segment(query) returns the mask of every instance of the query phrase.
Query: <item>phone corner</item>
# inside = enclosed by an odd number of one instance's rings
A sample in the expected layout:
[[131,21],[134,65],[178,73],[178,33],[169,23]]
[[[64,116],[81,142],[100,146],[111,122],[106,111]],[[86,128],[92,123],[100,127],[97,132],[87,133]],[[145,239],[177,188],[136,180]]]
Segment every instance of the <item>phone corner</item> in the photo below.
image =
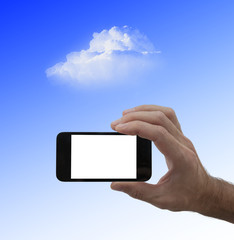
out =
[[57,140],[63,135],[64,135],[65,132],[61,132],[57,134],[56,138]]
[[57,174],[56,173],[56,177],[58,181],[63,182],[65,181]]
[[57,180],[61,182],[65,182],[65,181],[61,174],[60,175],[58,169],[56,169],[56,176]]
[[151,179],[152,175],[152,171],[150,171],[149,174],[144,181],[149,181]]

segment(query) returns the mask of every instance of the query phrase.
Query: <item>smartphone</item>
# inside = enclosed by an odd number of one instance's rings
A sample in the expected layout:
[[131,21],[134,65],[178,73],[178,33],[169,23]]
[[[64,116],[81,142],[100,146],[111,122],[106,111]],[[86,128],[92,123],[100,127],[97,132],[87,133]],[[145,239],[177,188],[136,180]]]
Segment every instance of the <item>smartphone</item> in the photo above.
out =
[[56,152],[56,175],[59,181],[146,181],[150,179],[151,175],[151,141],[140,137],[123,134],[116,132],[62,132],[57,135]]

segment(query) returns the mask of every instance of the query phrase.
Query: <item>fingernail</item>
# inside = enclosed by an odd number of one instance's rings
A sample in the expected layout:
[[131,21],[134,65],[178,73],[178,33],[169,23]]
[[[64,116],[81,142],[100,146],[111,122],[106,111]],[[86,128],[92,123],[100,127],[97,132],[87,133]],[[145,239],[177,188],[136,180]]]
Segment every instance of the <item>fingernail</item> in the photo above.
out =
[[125,128],[126,127],[128,123],[121,123],[117,125],[116,126],[116,127],[121,128]]
[[114,126],[120,123],[122,119],[121,117],[120,119],[118,119],[112,122],[112,126],[113,124]]
[[129,108],[131,109],[124,110],[124,113],[127,113],[135,111],[135,107],[133,108]]

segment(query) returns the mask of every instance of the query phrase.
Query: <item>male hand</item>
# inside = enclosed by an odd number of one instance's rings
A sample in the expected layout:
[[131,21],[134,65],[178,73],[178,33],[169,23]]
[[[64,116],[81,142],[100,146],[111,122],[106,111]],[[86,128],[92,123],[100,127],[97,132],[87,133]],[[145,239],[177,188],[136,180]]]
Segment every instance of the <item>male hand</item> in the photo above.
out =
[[145,201],[162,209],[168,209],[174,211],[180,211],[184,210],[199,211],[200,206],[205,204],[205,196],[207,193],[207,188],[210,188],[211,178],[207,173],[201,163],[194,147],[191,141],[183,135],[179,122],[174,111],[170,108],[154,105],[141,105],[123,112],[123,116],[119,119],[111,123],[112,129],[118,132],[130,135],[136,135],[151,140],[159,150],[165,157],[166,163],[168,167],[168,172],[161,178],[157,184],[151,184],[143,182],[115,182],[111,184],[111,189],[122,191],[137,199]]

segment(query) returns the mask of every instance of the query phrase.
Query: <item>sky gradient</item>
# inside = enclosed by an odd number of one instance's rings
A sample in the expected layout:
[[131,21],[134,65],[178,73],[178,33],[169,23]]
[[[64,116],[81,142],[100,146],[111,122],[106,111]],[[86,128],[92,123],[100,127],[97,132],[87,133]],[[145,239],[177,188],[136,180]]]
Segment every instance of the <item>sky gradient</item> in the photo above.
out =
[[[1,136],[0,140],[1,166],[0,185],[1,189],[0,210],[0,238],[5,240],[22,239],[26,240],[53,239],[113,240],[122,239],[188,239],[233,239],[234,229],[232,224],[202,216],[195,213],[175,213],[158,209],[148,204],[131,198],[124,194],[110,189],[110,183],[62,183],[57,180],[55,174],[55,161],[56,135],[63,131],[112,131],[110,123],[121,116],[122,110],[142,104],[154,104],[172,107],[176,112],[184,133],[193,142],[203,164],[210,174],[234,182],[234,153],[233,149],[234,123],[234,30],[234,1],[141,1],[118,1],[47,1],[33,2],[27,1],[3,3],[0,12],[1,37],[0,42],[0,80]],[[159,53],[157,70],[152,73],[146,73],[142,79],[127,82],[118,85],[95,88],[72,87],[68,84],[62,84],[47,78],[45,71],[56,63],[65,60],[66,53],[88,49],[93,33],[117,26],[121,27],[126,25],[136,28],[148,37]],[[149,182],[155,183],[167,171],[163,156],[154,148],[153,153],[153,176]]]

